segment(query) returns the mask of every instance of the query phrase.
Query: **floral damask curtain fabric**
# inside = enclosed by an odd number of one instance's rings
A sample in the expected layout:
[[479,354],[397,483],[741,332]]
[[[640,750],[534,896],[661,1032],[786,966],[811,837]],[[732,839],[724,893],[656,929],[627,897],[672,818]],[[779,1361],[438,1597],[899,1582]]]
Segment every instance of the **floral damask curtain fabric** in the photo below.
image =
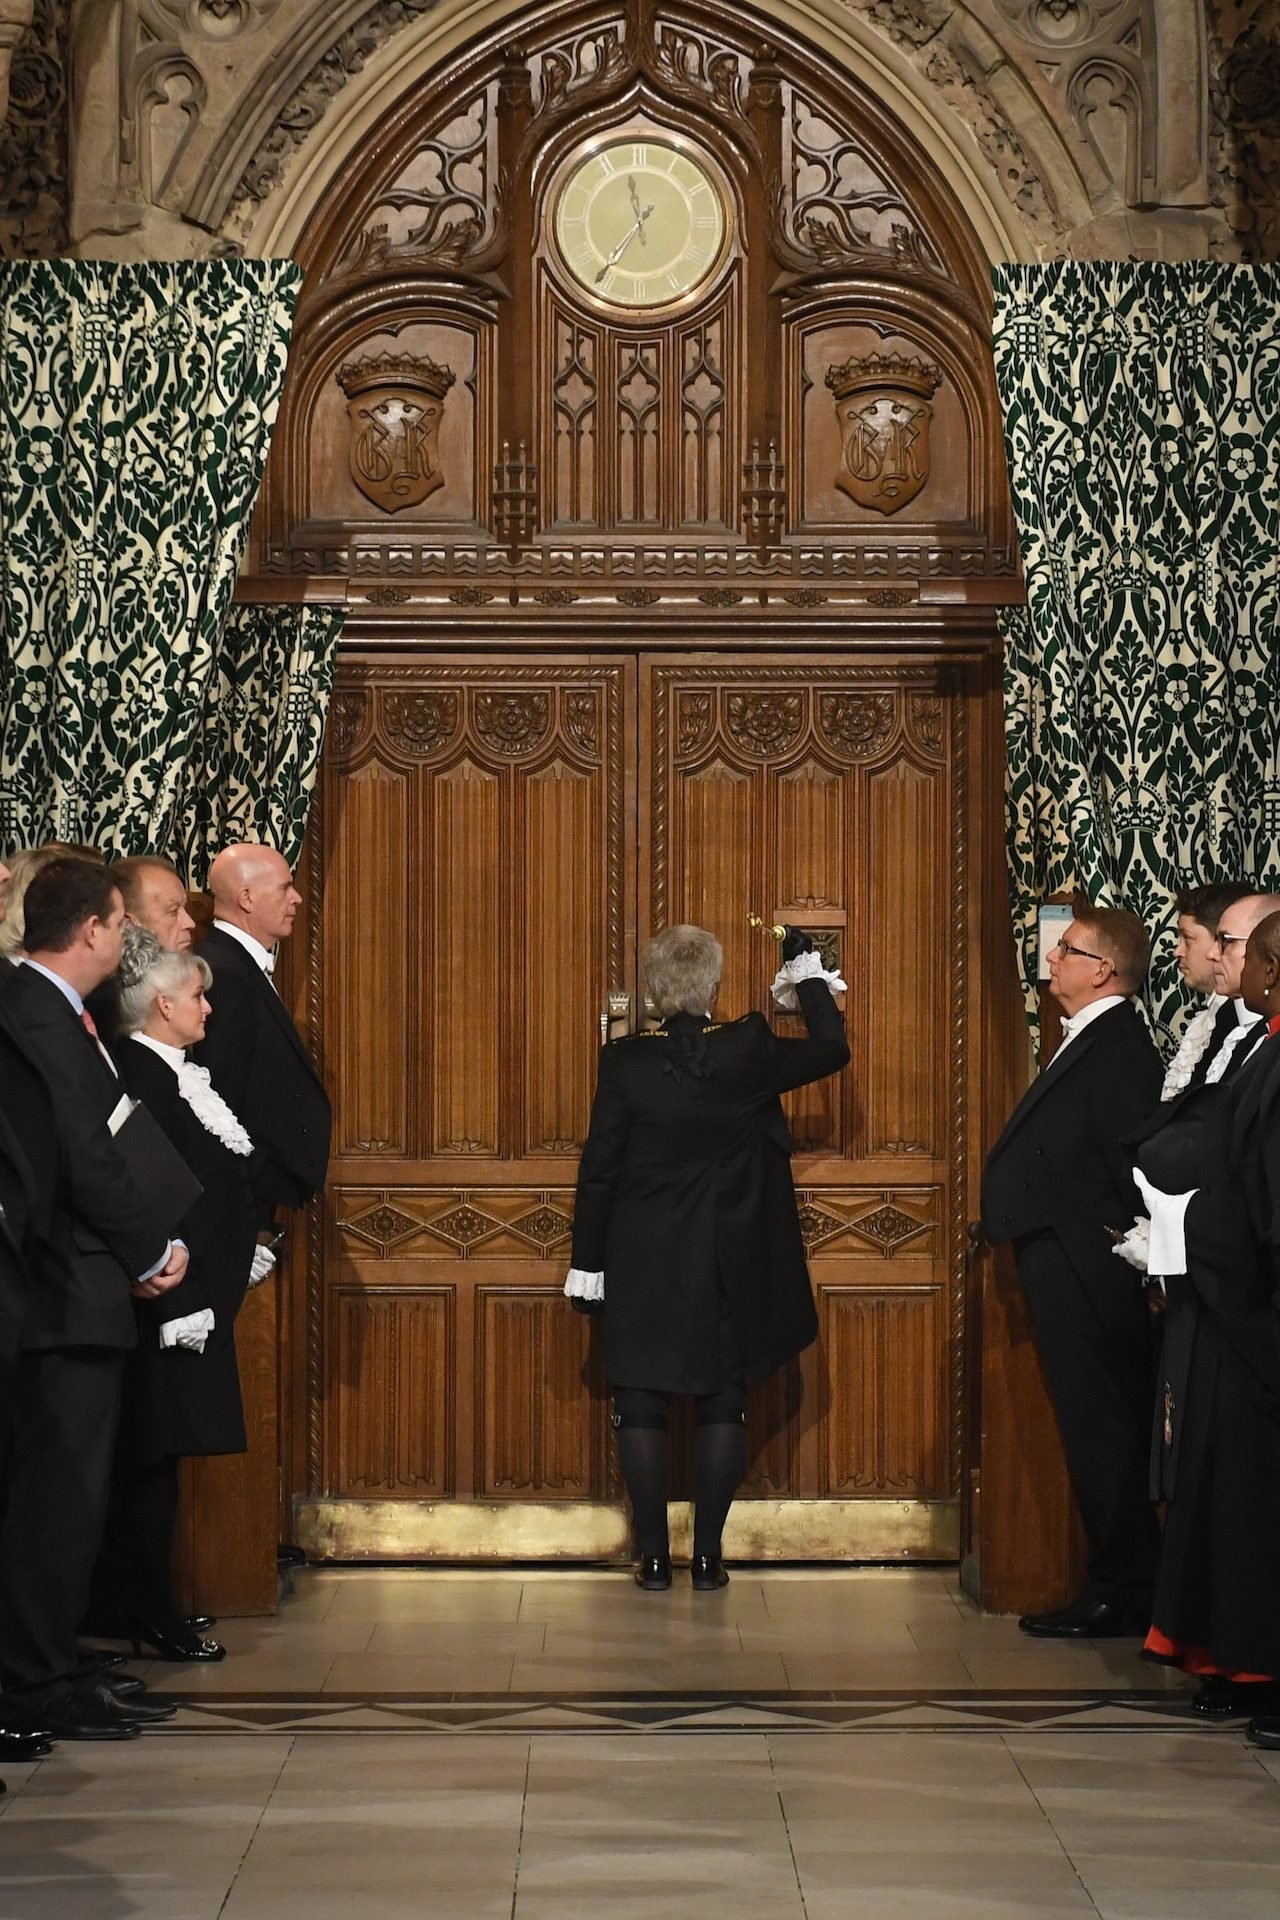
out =
[[[246,627],[228,623],[232,595],[280,399],[300,270],[288,261],[237,261],[129,264],[58,260],[0,265],[0,848],[56,837],[88,841],[114,855],[159,848],[182,856],[202,844],[206,775],[199,756],[213,740],[225,765],[223,721],[210,715],[228,685],[244,690]],[[315,721],[309,715],[288,751],[306,765]]]
[[1047,894],[1079,885],[1095,903],[1129,906],[1157,936],[1148,1000],[1158,1035],[1167,1038],[1185,1003],[1173,957],[1172,897],[1179,887],[1217,877],[1254,876],[1264,890],[1280,883],[1280,670],[1276,615],[1280,536],[1280,267],[1063,262],[995,269],[995,361],[1029,603],[1004,613],[1008,860],[1028,1011],[1035,1011],[1036,909]]
[[233,840],[257,840],[275,846],[294,864],[301,850],[311,796],[318,769],[343,613],[335,608],[288,605],[233,605],[218,651],[200,746],[189,764],[193,776],[181,814],[184,825],[182,870],[203,879],[217,849]]

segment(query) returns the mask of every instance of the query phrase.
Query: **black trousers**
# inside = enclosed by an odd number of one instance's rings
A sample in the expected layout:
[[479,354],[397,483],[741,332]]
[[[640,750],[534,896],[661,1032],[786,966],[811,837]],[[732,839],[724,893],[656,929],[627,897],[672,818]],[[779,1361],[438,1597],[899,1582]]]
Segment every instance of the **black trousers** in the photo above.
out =
[[93,1577],[90,1612],[96,1617],[120,1612],[164,1631],[182,1626],[174,1593],[173,1560],[180,1485],[180,1458],[172,1455],[140,1465],[118,1456],[113,1474],[104,1538]]
[[1053,1402],[1088,1543],[1087,1593],[1090,1598],[1128,1598],[1144,1604],[1152,1587],[1159,1544],[1158,1527],[1149,1489],[1150,1442],[1154,1395],[1150,1331],[1136,1279],[1120,1262],[1107,1308],[1100,1308],[1056,1237],[1046,1232],[1016,1245],[1018,1275],[1029,1309],[1042,1368]]
[[18,1364],[12,1434],[0,1518],[0,1686],[5,1693],[36,1702],[55,1692],[78,1672],[77,1628],[84,1613],[106,1515],[124,1359],[124,1351],[89,1347],[22,1353]]

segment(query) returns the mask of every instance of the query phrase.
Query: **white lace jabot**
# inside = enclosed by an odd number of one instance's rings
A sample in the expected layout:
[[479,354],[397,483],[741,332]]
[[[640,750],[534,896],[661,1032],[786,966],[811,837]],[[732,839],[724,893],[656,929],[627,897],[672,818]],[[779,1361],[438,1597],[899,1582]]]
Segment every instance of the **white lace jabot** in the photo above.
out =
[[149,1048],[165,1061],[177,1078],[179,1094],[203,1127],[231,1151],[247,1157],[254,1150],[250,1137],[228,1104],[213,1087],[208,1070],[188,1060],[182,1050],[139,1032],[131,1037],[138,1043]]

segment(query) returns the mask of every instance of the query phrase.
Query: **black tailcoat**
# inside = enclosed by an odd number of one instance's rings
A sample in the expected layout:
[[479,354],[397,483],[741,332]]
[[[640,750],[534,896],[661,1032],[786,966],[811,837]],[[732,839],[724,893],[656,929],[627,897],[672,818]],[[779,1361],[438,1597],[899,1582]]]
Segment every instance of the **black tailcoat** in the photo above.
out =
[[[129,1092],[144,1103],[202,1185],[204,1191],[176,1230],[189,1248],[189,1266],[181,1284],[153,1302],[138,1302],[139,1343],[126,1368],[120,1442],[126,1457],[141,1463],[173,1455],[233,1453],[245,1450],[246,1442],[234,1332],[236,1315],[244,1299],[256,1240],[256,1219],[246,1157],[235,1154],[204,1127],[179,1093],[177,1077],[165,1059],[136,1041],[123,1040],[114,1054]],[[206,1308],[214,1310],[215,1326],[202,1353],[160,1347],[158,1329],[163,1322]]]
[[1169,1277],[1152,1454],[1154,1488],[1169,1502],[1152,1621],[1170,1640],[1204,1649],[1223,1671],[1280,1675],[1280,1192],[1280,1044],[1268,1037],[1212,1102],[1204,1096],[1179,1129],[1164,1129],[1139,1150],[1144,1171],[1167,1192],[1198,1188],[1186,1212],[1187,1275]]
[[[106,1124],[125,1090],[59,989],[31,967],[22,966],[0,997],[0,1017],[15,1047],[46,1085],[56,1126],[57,1143],[42,1142],[38,1151],[57,1160],[59,1193],[50,1207],[48,1233],[35,1259],[36,1279],[23,1345],[41,1348],[80,1346],[126,1349],[136,1341],[130,1285],[163,1257],[168,1238],[161,1209],[138,1190]],[[25,1130],[26,1120],[10,1111],[10,1118]],[[37,1137],[33,1115],[33,1152]]]
[[603,1359],[610,1384],[695,1394],[717,1391],[724,1383],[723,1300],[749,1377],[762,1380],[816,1338],[817,1327],[789,1161],[792,1145],[778,1096],[841,1069],[850,1059],[843,1021],[825,982],[800,982],[797,995],[809,1030],[807,1039],[780,1039],[759,1012],[723,1026],[681,1014],[657,1029],[613,1042],[602,1051],[590,1129],[579,1168],[573,1242],[573,1266],[604,1273]]
[[982,1185],[983,1224],[989,1241],[1012,1241],[1046,1380],[1054,1403],[1089,1544],[1088,1588],[1098,1598],[1124,1591],[1137,1600],[1151,1582],[1157,1539],[1147,1482],[1152,1389],[1148,1316],[1137,1277],[1114,1253],[1110,1228],[1127,1229],[1142,1207],[1132,1175],[1133,1155],[1122,1143],[1158,1108],[1163,1069],[1146,1027],[1131,1001],[1100,1014],[1056,1054],[1023,1098],[987,1158]]
[[247,950],[215,926],[197,949],[214,974],[208,994],[211,1010],[205,1040],[194,1050],[193,1059],[209,1071],[215,1087],[237,1115],[255,1144],[249,1173],[263,1222],[270,1219],[276,1207],[298,1208],[323,1186],[330,1148],[331,1106],[316,1067],[275,987]]
[[169,1235],[113,1144],[106,1122],[125,1091],[62,993],[45,977],[24,965],[0,990],[5,1105],[35,1175],[36,1227],[29,1259],[30,1287],[14,1396],[14,1417],[0,1526],[0,1686],[35,1703],[74,1681],[80,1667],[76,1638],[104,1525],[123,1362],[136,1337],[131,1284],[163,1258]]

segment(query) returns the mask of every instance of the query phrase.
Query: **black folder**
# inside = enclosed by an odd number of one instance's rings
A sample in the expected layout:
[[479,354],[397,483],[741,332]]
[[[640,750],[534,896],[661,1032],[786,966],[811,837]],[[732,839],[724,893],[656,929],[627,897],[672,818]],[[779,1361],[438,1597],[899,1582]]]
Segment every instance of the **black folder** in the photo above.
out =
[[137,1102],[112,1137],[138,1188],[151,1205],[156,1228],[171,1236],[205,1189],[144,1104]]

